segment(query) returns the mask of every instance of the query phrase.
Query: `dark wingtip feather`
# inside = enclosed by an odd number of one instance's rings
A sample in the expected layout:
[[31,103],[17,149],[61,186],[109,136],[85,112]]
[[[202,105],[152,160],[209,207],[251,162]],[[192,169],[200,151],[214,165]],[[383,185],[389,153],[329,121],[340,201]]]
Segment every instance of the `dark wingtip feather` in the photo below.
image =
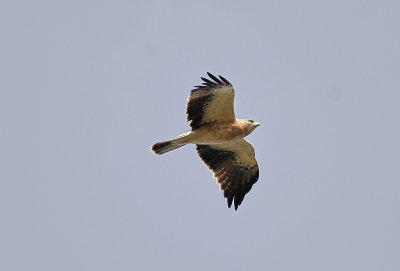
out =
[[233,200],[233,198],[234,197],[230,196],[228,197],[227,198],[228,208],[231,208]]
[[235,210],[237,210],[237,209],[241,204],[245,196],[244,194],[238,194],[240,195],[236,195],[234,199]]
[[235,211],[237,211],[239,205],[236,201],[236,199],[234,203],[235,207]]
[[215,76],[212,74],[208,72],[207,71],[208,76],[213,80],[219,84],[223,84],[223,82]]
[[219,75],[219,78],[225,83],[229,85],[232,85],[227,79],[222,76]]

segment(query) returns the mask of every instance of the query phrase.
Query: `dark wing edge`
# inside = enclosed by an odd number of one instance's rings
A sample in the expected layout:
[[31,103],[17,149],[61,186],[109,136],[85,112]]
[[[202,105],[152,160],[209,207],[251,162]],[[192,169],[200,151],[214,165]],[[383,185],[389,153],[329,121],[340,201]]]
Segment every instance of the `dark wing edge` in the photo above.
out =
[[250,191],[252,187],[257,181],[259,177],[259,170],[257,165],[253,166],[246,165],[238,161],[236,154],[233,151],[217,149],[210,145],[196,145],[196,149],[201,159],[214,174],[214,176],[219,184],[221,189],[224,193],[224,196],[227,200],[228,208],[230,208],[233,202],[236,211],[240,206],[246,194]]
[[232,84],[228,80],[221,76],[217,77],[207,71],[207,75],[211,78],[209,79],[202,77],[200,78],[204,81],[202,85],[197,86],[190,92],[186,109],[187,120],[192,122],[190,124],[193,130],[197,129],[201,124],[204,109],[211,100],[212,100],[214,91],[216,88],[229,86],[232,87]]

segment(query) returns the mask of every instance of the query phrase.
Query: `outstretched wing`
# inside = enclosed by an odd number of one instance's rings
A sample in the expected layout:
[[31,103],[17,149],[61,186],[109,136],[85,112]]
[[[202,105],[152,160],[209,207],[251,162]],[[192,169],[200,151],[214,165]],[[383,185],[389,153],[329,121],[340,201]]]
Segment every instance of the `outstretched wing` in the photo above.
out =
[[200,86],[194,86],[197,88],[190,92],[186,109],[187,117],[188,121],[191,121],[190,125],[193,131],[198,128],[203,124],[214,122],[234,122],[235,119],[233,103],[235,94],[231,83],[222,76],[218,78],[210,73],[207,73],[212,80],[205,78],[200,78],[205,82]]
[[244,139],[240,139],[226,143],[211,145],[195,145],[201,159],[212,171],[219,184],[222,191],[224,191],[224,197],[227,199],[229,209],[234,201],[235,211],[243,200],[245,196],[251,189],[254,183],[256,183],[259,177],[259,168],[255,156],[254,149],[251,143]]

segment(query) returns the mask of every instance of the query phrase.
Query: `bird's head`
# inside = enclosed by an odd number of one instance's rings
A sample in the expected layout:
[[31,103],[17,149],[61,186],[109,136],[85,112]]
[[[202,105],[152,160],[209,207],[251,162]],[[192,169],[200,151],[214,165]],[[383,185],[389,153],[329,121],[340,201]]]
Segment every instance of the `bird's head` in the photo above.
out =
[[254,129],[260,125],[261,124],[252,120],[239,120],[240,125],[244,130],[246,134],[247,135],[251,133]]
[[256,127],[260,126],[260,123],[256,122],[252,120],[247,120],[248,122],[249,127],[250,126],[252,132]]
[[261,124],[252,120],[248,120],[248,123],[255,128]]

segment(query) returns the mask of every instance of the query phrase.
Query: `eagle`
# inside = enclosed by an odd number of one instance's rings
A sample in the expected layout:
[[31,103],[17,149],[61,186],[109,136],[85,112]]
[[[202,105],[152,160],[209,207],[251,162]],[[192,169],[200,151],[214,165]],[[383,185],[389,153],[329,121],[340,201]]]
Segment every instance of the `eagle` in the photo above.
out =
[[202,161],[212,172],[224,195],[227,200],[228,208],[234,203],[235,211],[240,206],[245,196],[257,181],[259,177],[259,169],[252,144],[243,138],[252,132],[260,123],[250,120],[236,118],[234,112],[234,100],[235,92],[232,85],[228,80],[221,76],[217,77],[207,71],[207,73],[210,79],[201,77],[203,83],[192,90],[189,95],[186,108],[187,120],[190,121],[191,130],[172,139],[156,143],[151,146],[151,150],[156,154],[160,155],[183,146],[187,144],[191,143],[196,145],[196,149]]

